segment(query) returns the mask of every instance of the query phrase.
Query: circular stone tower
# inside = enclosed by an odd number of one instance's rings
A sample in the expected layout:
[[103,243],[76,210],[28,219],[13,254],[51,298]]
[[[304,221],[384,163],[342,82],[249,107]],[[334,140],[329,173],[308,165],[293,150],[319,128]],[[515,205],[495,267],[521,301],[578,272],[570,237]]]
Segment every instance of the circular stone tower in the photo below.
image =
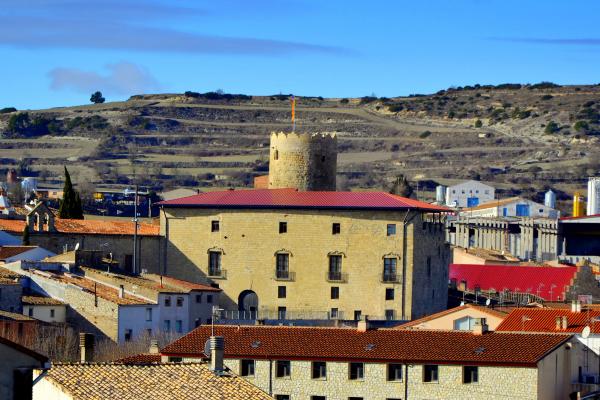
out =
[[293,188],[303,191],[336,191],[337,154],[337,138],[335,134],[326,133],[304,134],[277,132],[272,132],[270,140],[269,189],[284,188]]

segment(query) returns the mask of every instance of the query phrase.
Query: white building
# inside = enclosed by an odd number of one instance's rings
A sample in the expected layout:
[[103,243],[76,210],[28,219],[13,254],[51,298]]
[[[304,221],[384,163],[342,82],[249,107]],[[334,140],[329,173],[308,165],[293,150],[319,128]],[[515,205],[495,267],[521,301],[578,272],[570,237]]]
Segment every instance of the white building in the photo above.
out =
[[52,323],[62,323],[66,322],[66,317],[67,305],[60,301],[50,297],[38,296],[22,296],[23,314],[42,321]]
[[591,177],[588,181],[588,194],[587,211],[587,215],[595,215],[600,214],[600,177]]
[[18,261],[39,261],[49,257],[55,256],[56,254],[38,246],[18,246],[6,245],[4,246],[0,246],[0,263],[10,263]]
[[459,184],[448,187],[446,191],[446,205],[450,207],[462,208],[469,207],[474,207],[480,204],[488,202],[494,199],[496,189],[491,186],[482,183],[478,181],[470,180]]
[[561,212],[531,200],[518,197],[513,197],[500,200],[494,200],[474,207],[462,209],[460,216],[497,218],[498,217],[522,217],[558,219]]

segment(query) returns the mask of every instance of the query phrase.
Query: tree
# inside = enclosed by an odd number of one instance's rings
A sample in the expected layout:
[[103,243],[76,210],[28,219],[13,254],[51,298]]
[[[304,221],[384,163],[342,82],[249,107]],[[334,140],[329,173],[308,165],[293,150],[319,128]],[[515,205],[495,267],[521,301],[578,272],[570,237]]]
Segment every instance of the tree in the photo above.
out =
[[474,126],[477,128],[481,128],[482,126],[482,121],[479,119],[476,121]]
[[409,183],[404,175],[398,175],[389,193],[404,197],[410,197],[413,193],[413,188]]
[[105,99],[100,91],[97,91],[91,95],[90,100],[92,102],[96,104],[104,103],[105,101]]
[[25,226],[22,234],[22,245],[25,246],[29,246],[30,244],[30,237],[29,228],[26,224]]
[[546,126],[544,132],[547,134],[552,134],[559,131],[560,129],[559,125],[555,122],[554,121],[550,121]]
[[81,200],[78,193],[74,190],[69,173],[65,165],[64,169],[65,175],[65,182],[63,192],[63,198],[60,203],[59,212],[59,218],[64,219],[83,219],[83,212],[82,207]]

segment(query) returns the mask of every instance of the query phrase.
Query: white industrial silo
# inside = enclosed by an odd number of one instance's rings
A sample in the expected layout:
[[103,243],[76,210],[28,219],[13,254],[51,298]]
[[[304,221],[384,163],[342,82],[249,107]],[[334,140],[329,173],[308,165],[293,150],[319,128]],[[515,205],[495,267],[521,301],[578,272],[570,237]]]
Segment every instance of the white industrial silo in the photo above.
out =
[[593,215],[600,214],[600,177],[590,177],[588,181],[588,194],[587,211],[587,215]]
[[443,185],[438,185],[436,188],[436,203],[440,204],[444,204],[445,203],[446,193],[447,188]]
[[545,194],[544,201],[544,205],[547,207],[554,209],[556,208],[556,195],[552,190],[548,190]]

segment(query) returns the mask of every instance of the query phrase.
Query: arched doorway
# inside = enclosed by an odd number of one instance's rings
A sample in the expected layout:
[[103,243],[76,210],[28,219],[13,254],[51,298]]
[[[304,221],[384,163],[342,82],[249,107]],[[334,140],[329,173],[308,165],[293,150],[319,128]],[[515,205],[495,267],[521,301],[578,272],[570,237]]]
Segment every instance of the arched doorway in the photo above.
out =
[[251,319],[255,318],[258,310],[259,300],[257,295],[254,291],[250,290],[243,290],[240,294],[238,298],[238,308],[240,312],[250,313],[248,315]]

